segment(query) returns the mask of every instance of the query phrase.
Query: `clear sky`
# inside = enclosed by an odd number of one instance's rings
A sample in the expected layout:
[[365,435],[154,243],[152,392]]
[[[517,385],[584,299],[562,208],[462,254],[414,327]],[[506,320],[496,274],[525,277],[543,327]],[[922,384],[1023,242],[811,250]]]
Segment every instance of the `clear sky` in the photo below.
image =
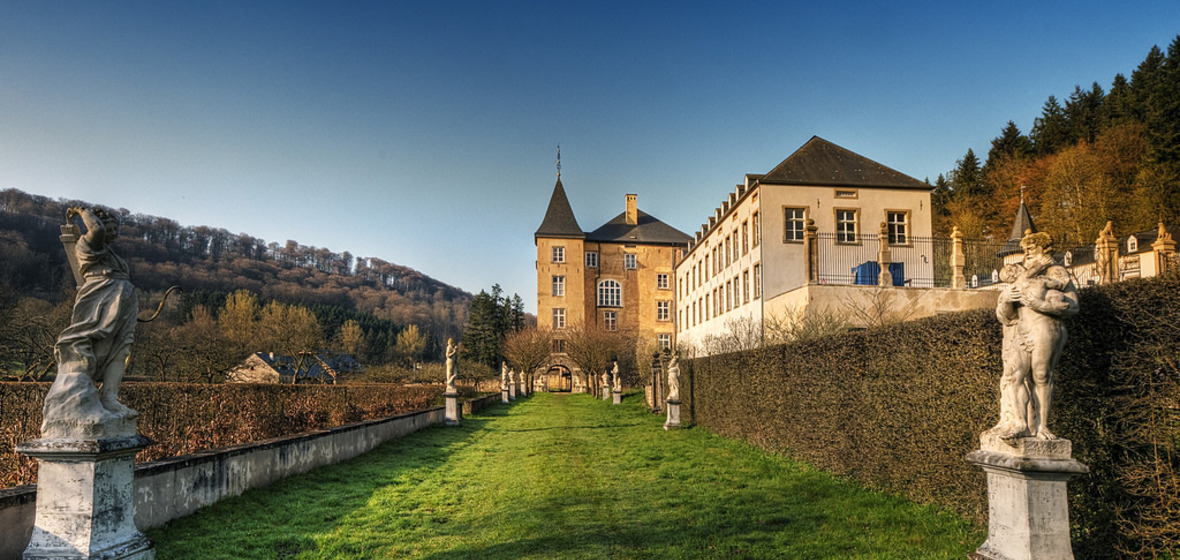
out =
[[625,193],[638,193],[640,208],[690,235],[746,173],[766,173],[815,134],[916,178],[934,180],[972,147],[981,158],[1009,119],[1027,133],[1049,94],[1065,99],[1076,85],[1108,87],[1116,72],[1129,75],[1154,44],[1164,48],[1180,33],[1180,1],[954,2],[789,2],[491,1],[349,2],[0,0],[0,188],[88,201],[280,242],[288,240],[406,265],[474,293],[498,283],[536,309],[533,231],[540,225],[555,179],[556,145],[562,149],[562,180],[582,229],[592,230],[623,211]]

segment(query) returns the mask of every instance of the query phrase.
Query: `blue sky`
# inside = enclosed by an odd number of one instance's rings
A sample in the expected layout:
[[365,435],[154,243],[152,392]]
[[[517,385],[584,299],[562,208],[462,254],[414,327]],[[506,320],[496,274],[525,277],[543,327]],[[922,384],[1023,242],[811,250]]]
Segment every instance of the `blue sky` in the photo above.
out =
[[1164,49],[1180,31],[1180,2],[679,2],[506,2],[0,1],[0,186],[53,197],[74,198],[282,242],[287,240],[397,262],[474,293],[498,283],[536,310],[533,233],[543,216],[555,179],[556,145],[562,145],[562,180],[582,228],[592,230],[623,210],[625,193],[638,193],[640,208],[690,235],[746,173],[766,173],[815,134],[919,179],[935,179],[972,147],[981,157],[1009,119],[1027,133],[1048,95],[1066,98],[1075,85],[1108,87],[1116,73],[1129,74],[1155,44]]

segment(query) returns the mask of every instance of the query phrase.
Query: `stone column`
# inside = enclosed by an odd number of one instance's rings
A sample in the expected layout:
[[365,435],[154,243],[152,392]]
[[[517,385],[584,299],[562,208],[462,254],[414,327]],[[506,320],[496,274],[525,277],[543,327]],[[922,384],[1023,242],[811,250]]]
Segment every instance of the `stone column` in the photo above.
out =
[[1119,281],[1119,247],[1118,240],[1113,236],[1112,223],[1108,221],[1105,228],[1101,232],[1095,242],[1095,260],[1100,284],[1109,284]]
[[509,390],[506,386],[501,388],[501,402],[507,405],[510,401]]
[[878,239],[879,243],[878,254],[878,264],[880,268],[878,278],[878,286],[885,287],[893,287],[893,279],[890,271],[891,257],[891,252],[889,244],[887,224],[881,221],[880,225]]
[[460,426],[462,413],[458,401],[458,393],[449,391],[444,393],[446,408],[445,424],[449,426]]
[[1151,244],[1154,254],[1156,275],[1161,275],[1167,272],[1174,256],[1176,252],[1176,244],[1171,234],[1167,232],[1164,225],[1161,221],[1158,225],[1157,240]]
[[819,267],[817,235],[818,228],[815,224],[813,219],[809,218],[805,221],[804,236],[804,241],[806,256],[807,277],[809,283],[817,283],[819,280]]
[[988,540],[969,557],[976,560],[1073,560],[1067,504],[1067,481],[1075,476],[1087,473],[1089,468],[1071,458],[1071,441],[1063,439],[1045,441],[1034,438],[1016,438],[1011,446],[997,436],[985,434],[980,437],[981,448],[968,454],[967,460],[978,465],[986,472],[988,485],[989,515]]
[[150,560],[155,558],[153,545],[136,527],[134,521],[134,454],[154,442],[136,433],[131,420],[131,435],[87,439],[55,438],[38,439],[18,445],[16,451],[36,458],[39,464],[35,523],[30,542],[22,556],[23,560],[57,559],[119,559]]
[[964,271],[965,267],[964,236],[957,226],[954,226],[951,236],[952,244],[951,264],[952,268],[951,287],[954,289],[966,289],[967,283]]

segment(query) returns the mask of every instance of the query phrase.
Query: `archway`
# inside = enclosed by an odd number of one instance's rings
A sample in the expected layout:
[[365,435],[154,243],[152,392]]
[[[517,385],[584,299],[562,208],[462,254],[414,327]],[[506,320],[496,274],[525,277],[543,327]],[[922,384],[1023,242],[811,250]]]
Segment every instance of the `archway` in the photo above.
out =
[[546,376],[548,391],[553,392],[571,392],[573,387],[572,376],[570,369],[565,366],[559,365],[554,365],[547,370]]

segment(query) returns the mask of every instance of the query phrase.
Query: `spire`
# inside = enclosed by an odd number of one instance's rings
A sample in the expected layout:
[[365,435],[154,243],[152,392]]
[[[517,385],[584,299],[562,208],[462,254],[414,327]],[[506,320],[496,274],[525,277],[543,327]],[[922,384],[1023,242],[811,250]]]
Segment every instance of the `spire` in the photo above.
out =
[[1021,202],[1017,210],[1012,229],[1008,240],[999,252],[1000,256],[1021,252],[1020,241],[1028,232],[1037,232],[1036,228],[1029,212],[1022,198]]
[[543,222],[535,233],[535,237],[575,238],[580,239],[586,236],[577,222],[568,200],[559,175],[556,182]]
[[557,173],[558,180],[560,180],[561,172],[561,157],[560,146],[558,143],[557,148],[557,161],[556,165]]

